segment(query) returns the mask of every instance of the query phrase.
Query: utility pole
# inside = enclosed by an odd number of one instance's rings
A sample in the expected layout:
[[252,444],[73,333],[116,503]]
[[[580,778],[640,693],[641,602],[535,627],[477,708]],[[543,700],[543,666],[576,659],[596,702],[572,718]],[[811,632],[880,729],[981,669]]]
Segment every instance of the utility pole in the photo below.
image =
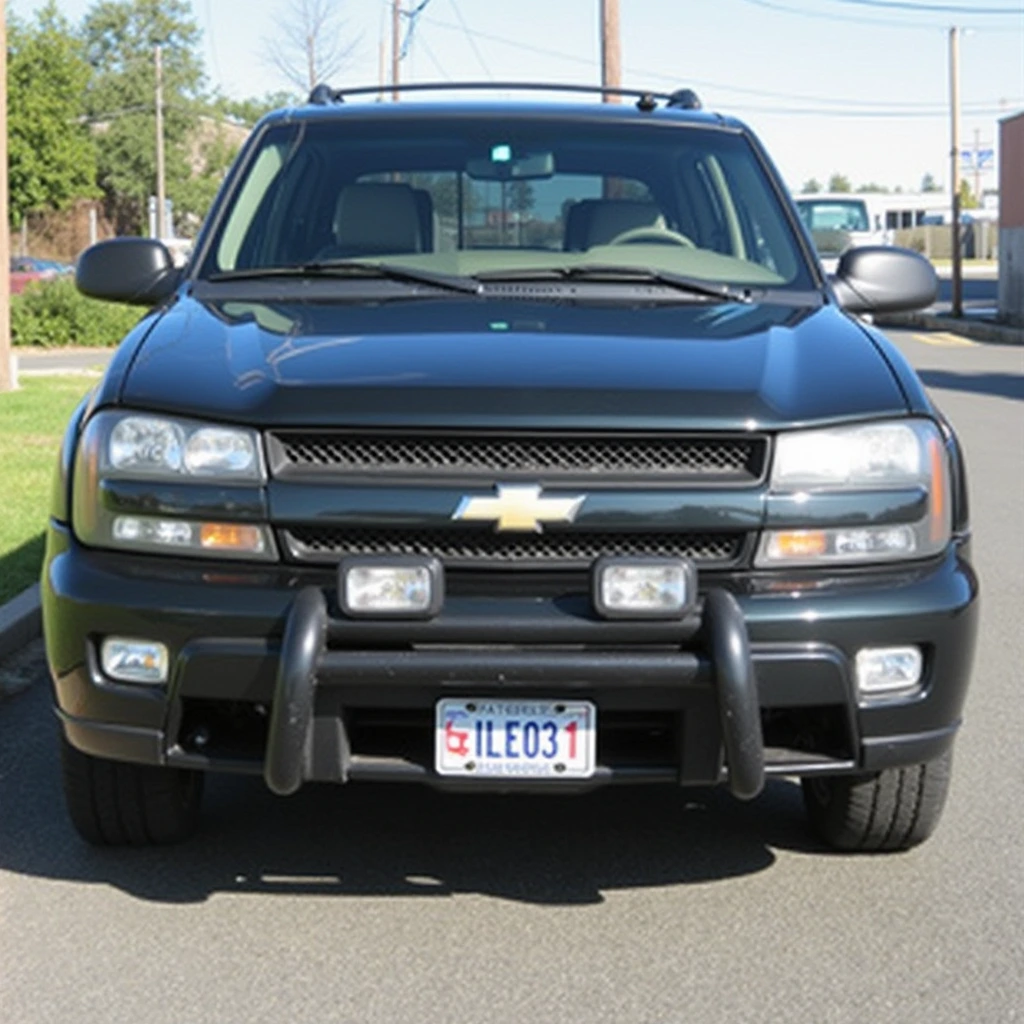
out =
[[974,138],[972,154],[972,165],[974,180],[974,186],[973,193],[975,198],[980,201],[981,192],[980,181],[981,172],[980,169],[980,129],[976,127],[974,130]]
[[[602,88],[621,88],[621,49],[619,0],[600,0],[601,34]],[[621,96],[605,94],[601,97],[605,103],[617,103],[621,101]]]
[[156,227],[157,238],[162,239],[166,238],[166,199],[163,111],[163,83],[162,48],[158,43],[155,47],[155,76],[156,80],[155,93],[156,121],[156,188],[157,192]]
[[400,48],[401,44],[400,37],[401,15],[402,11],[401,0],[392,0],[392,55],[391,66],[392,100],[397,102],[399,98],[399,82]]
[[10,337],[10,295],[9,258],[10,253],[7,142],[7,69],[6,4],[0,1],[0,392],[13,390],[16,384]]
[[959,189],[960,135],[959,60],[959,36],[957,27],[952,27],[949,32],[949,56],[951,123],[950,169],[952,254],[952,316],[959,317],[963,316],[962,287],[962,267],[960,241],[960,193]]

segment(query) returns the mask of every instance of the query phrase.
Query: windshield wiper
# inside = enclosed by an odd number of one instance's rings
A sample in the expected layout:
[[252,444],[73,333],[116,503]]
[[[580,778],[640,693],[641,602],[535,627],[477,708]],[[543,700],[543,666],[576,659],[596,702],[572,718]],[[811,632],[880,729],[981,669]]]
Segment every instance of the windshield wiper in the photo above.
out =
[[672,272],[653,268],[605,264],[583,264],[575,266],[494,271],[486,272],[475,275],[479,280],[486,282],[559,280],[566,281],[617,282],[659,284],[688,294],[732,302],[748,303],[752,301],[750,289],[743,290]]
[[291,277],[359,277],[369,279],[376,278],[425,285],[466,294],[479,295],[482,291],[482,284],[473,278],[439,273],[387,263],[379,263],[368,261],[338,260],[334,261],[314,261],[298,265],[262,267],[225,271],[212,275],[207,279],[212,282],[219,282]]

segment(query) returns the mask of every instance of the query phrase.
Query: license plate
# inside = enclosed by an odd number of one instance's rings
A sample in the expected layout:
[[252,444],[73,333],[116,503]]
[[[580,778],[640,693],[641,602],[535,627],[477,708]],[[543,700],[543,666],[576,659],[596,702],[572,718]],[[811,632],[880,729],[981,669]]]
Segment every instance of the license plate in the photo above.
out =
[[436,706],[435,767],[440,775],[565,778],[587,778],[595,772],[596,706],[588,701],[481,699],[442,699]]

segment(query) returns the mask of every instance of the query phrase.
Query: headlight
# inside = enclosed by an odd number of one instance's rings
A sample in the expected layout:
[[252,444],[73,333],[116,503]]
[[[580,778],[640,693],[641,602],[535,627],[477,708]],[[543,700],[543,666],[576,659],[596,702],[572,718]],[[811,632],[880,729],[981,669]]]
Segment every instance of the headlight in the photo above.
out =
[[784,434],[778,438],[772,478],[772,490],[781,491],[810,489],[863,488],[911,485],[922,481],[925,454],[920,433],[921,424],[883,423],[854,428]]
[[931,421],[911,420],[814,431],[792,432],[778,436],[771,478],[772,494],[789,495],[812,510],[815,494],[846,494],[855,504],[857,494],[916,490],[927,497],[926,515],[912,522],[855,522],[831,527],[815,525],[785,530],[767,530],[762,538],[755,564],[763,567],[882,562],[928,557],[941,551],[950,540],[951,526],[948,458],[940,432]]
[[243,429],[212,427],[156,417],[130,415],[118,420],[110,431],[107,447],[105,468],[130,475],[141,474],[162,476],[172,479],[188,476],[230,479],[262,479],[258,441],[253,431]]
[[92,546],[200,556],[264,561],[277,560],[276,546],[268,523],[257,521],[266,515],[262,485],[266,477],[259,436],[254,430],[212,425],[173,417],[104,411],[91,418],[80,439],[74,470],[72,523],[77,538]]

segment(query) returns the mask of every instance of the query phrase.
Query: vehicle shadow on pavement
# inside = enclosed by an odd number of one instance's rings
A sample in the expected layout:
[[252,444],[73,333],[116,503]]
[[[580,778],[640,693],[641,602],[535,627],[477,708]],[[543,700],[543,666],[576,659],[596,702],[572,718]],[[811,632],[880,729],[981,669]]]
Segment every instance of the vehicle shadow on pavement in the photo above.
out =
[[918,369],[918,375],[927,387],[952,390],[1024,401],[1024,375],[1007,373],[982,373],[978,374],[962,373],[933,369]]
[[752,804],[739,804],[723,790],[615,789],[575,797],[455,795],[412,786],[354,786],[308,785],[291,798],[275,798],[257,777],[209,776],[201,832],[183,846],[149,849],[94,849],[81,842],[67,821],[60,786],[56,728],[42,683],[6,703],[0,712],[0,870],[46,878],[109,885],[145,900],[170,903],[200,902],[227,892],[302,895],[440,897],[469,893],[543,905],[586,905],[602,902],[605,892],[625,888],[710,883],[750,875],[772,867],[776,849],[821,852],[806,831],[798,785],[774,780]]

